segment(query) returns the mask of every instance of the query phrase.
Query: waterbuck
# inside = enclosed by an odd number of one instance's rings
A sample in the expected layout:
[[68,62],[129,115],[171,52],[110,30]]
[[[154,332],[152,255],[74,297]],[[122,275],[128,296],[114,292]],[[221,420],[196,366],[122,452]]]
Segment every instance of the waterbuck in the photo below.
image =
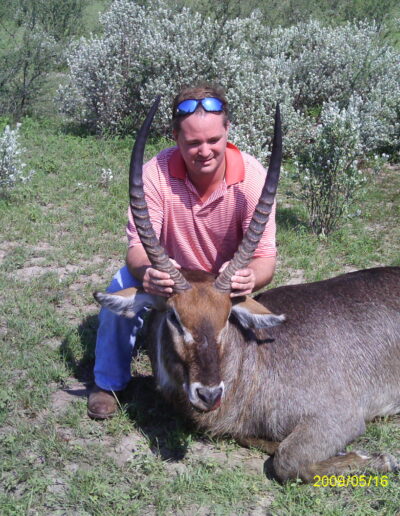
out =
[[156,101],[138,134],[131,161],[130,184],[131,208],[139,234],[153,267],[170,273],[175,282],[174,291],[169,299],[150,295],[140,289],[128,289],[112,294],[95,293],[96,299],[104,306],[123,316],[132,317],[144,306],[154,307],[149,322],[149,353],[156,382],[163,395],[200,427],[215,435],[229,434],[245,445],[255,445],[273,456],[273,472],[280,481],[298,477],[309,482],[316,475],[337,475],[368,468],[385,472],[397,469],[396,461],[388,454],[365,455],[359,452],[342,453],[346,445],[364,432],[367,420],[400,412],[400,267],[386,267],[360,271],[315,283],[282,287],[270,290],[254,298],[230,298],[230,279],[234,271],[244,267],[250,261],[269,216],[277,188],[281,159],[281,140],[280,117],[277,108],[273,149],[265,185],[247,233],[227,268],[217,277],[201,271],[180,271],[171,262],[155,236],[147,210],[141,176],[144,146],[149,128],[157,107]]

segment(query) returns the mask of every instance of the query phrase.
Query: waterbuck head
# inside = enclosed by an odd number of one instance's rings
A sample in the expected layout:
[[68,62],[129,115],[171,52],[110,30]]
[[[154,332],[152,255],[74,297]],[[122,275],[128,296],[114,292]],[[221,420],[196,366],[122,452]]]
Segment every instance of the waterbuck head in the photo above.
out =
[[266,181],[248,229],[238,249],[226,268],[217,277],[202,271],[182,271],[175,267],[158,241],[150,220],[143,189],[142,172],[144,148],[150,126],[159,102],[157,98],[139,132],[132,154],[130,169],[130,206],[140,240],[153,267],[169,274],[174,281],[173,293],[168,299],[148,294],[142,289],[131,288],[111,294],[94,293],[96,300],[105,307],[122,316],[132,317],[145,306],[154,308],[161,313],[155,319],[156,329],[151,330],[154,336],[151,346],[154,351],[152,360],[158,385],[163,390],[183,389],[192,406],[199,410],[206,411],[218,408],[224,395],[224,385],[220,367],[230,315],[244,328],[260,328],[277,325],[284,320],[284,316],[272,314],[264,307],[249,297],[231,298],[231,278],[237,270],[245,268],[251,260],[265,227],[272,209],[279,178],[282,150],[279,106],[276,110],[273,148]]

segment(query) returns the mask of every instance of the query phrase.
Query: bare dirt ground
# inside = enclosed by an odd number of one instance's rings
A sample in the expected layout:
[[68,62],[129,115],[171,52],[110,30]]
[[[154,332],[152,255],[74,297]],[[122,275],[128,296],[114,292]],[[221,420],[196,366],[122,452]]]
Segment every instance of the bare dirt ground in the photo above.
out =
[[[110,448],[106,453],[114,459],[117,464],[122,465],[130,460],[135,452],[147,448],[149,454],[160,455],[165,461],[165,466],[173,473],[183,473],[186,469],[185,463],[178,461],[174,451],[168,447],[157,437],[157,447],[148,447],[148,440],[144,434],[150,435],[154,433],[161,434],[158,430],[150,425],[142,426],[144,433],[134,430],[116,441],[106,436],[101,443]],[[185,452],[185,462],[193,462],[197,458],[210,461],[225,466],[231,466],[244,465],[247,471],[262,474],[265,458],[256,452],[243,448],[223,449],[205,438],[191,444],[190,448]],[[70,404],[80,399],[86,400],[90,388],[87,384],[71,378],[70,382],[64,388],[56,390],[51,397],[51,404],[49,410],[58,415],[66,412]],[[69,432],[60,428],[58,430],[66,441],[71,439]],[[144,386],[137,386],[132,388],[138,394]],[[143,398],[149,396],[150,392],[142,393]],[[150,411],[154,411],[154,407],[149,407]],[[84,443],[91,439],[83,439]],[[97,437],[95,442],[99,443]]]
[[[118,465],[122,467],[135,459],[136,454],[160,458],[163,462],[163,466],[170,476],[190,474],[190,466],[194,466],[199,463],[205,463],[226,469],[240,467],[246,471],[264,477],[264,464],[267,457],[256,451],[238,447],[222,441],[213,442],[206,438],[200,437],[182,450],[179,446],[175,448],[168,444],[168,428],[163,428],[155,424],[141,426],[133,422],[131,431],[127,434],[117,438],[107,435],[77,438],[72,430],[58,425],[56,431],[61,438],[71,444],[86,447],[95,444],[104,448],[104,454],[109,456]],[[64,388],[55,390],[51,398],[51,404],[49,410],[60,416],[67,411],[70,405],[80,399],[86,401],[89,390],[87,384],[72,378]],[[152,395],[157,396],[152,390],[152,381],[150,377],[145,378],[141,377],[139,384],[128,387],[128,396],[132,394],[141,397],[140,410],[144,410],[148,400]],[[266,490],[263,496],[255,498],[253,504],[248,510],[248,514],[252,516],[261,516],[268,513],[268,509],[273,500],[273,496]],[[182,511],[167,513],[181,516],[213,514],[212,508],[193,506]],[[69,471],[78,470],[81,465],[75,464],[68,464]],[[158,411],[151,402],[146,409],[151,412]],[[56,482],[53,489],[63,489]],[[165,416],[160,415],[161,421],[165,420]],[[159,419],[156,412],[154,420]]]
[[[222,468],[234,468],[240,465],[245,471],[264,477],[264,463],[267,457],[256,451],[238,447],[227,441],[216,442],[200,436],[188,446],[174,448],[168,441],[168,431],[174,426],[173,417],[166,417],[162,402],[155,392],[147,360],[143,356],[137,360],[138,377],[134,379],[122,402],[123,407],[140,398],[137,410],[149,414],[150,422],[142,425],[132,417],[132,430],[119,437],[110,435],[100,430],[84,437],[78,437],[74,429],[66,425],[56,424],[56,432],[63,442],[87,448],[94,445],[103,447],[104,455],[109,456],[118,465],[122,467],[134,459],[136,454],[160,458],[164,467],[170,475],[190,474],[190,467],[199,463],[209,463]],[[68,287],[62,289],[62,295],[55,306],[56,311],[64,317],[70,325],[80,329],[91,325],[90,331],[95,331],[98,305],[81,298],[80,291],[89,286],[94,290],[104,285],[123,264],[121,260],[111,260],[104,264],[101,258],[95,257],[90,261],[85,261],[63,267],[51,264],[49,256],[58,250],[48,242],[26,248],[28,257],[18,268],[8,274],[18,281],[26,283],[49,273],[56,274],[61,285],[68,280]],[[85,403],[91,386],[92,375],[91,370],[92,364],[85,364],[81,369],[79,361],[75,364],[76,375],[65,380],[62,386],[54,384],[49,407],[37,416],[39,421],[45,421],[50,414],[61,419],[72,407],[75,402]],[[249,509],[249,515],[258,516],[266,513],[273,499],[269,494],[254,501],[254,506]],[[7,255],[18,247],[20,243],[3,241],[0,245],[0,266],[7,259]],[[185,516],[191,514],[212,514],[212,508],[196,506],[174,514]],[[53,350],[61,350],[65,343],[55,337],[42,343]],[[66,488],[58,482],[56,473],[50,491],[56,493]],[[94,264],[99,266],[100,273],[85,275],[84,270]],[[72,472],[80,468],[81,464],[68,464],[68,470]],[[302,278],[301,271],[294,271],[295,283]],[[92,424],[88,417],[87,422],[87,426]],[[0,317],[0,332],[3,330]],[[103,425],[101,421],[94,425]],[[166,421],[166,428],[161,427]]]
[[[122,467],[132,461],[137,453],[151,457],[158,456],[163,462],[163,467],[172,475],[181,475],[189,472],[190,466],[199,462],[208,462],[227,469],[240,466],[250,473],[263,476],[266,456],[256,451],[238,447],[222,441],[216,442],[200,436],[186,447],[174,448],[168,442],[168,426],[173,424],[170,417],[166,418],[160,411],[160,401],[155,392],[150,374],[138,364],[139,373],[128,390],[123,401],[128,404],[139,401],[135,410],[150,414],[150,423],[141,424],[132,415],[132,430],[117,438],[101,432],[91,436],[77,437],[72,428],[60,425],[56,425],[56,432],[64,441],[85,447],[95,444],[102,447],[105,454]],[[94,302],[88,303],[80,299],[80,291],[89,285],[95,289],[107,282],[123,263],[118,260],[109,260],[105,265],[102,258],[98,257],[72,265],[60,267],[49,264],[48,256],[56,250],[49,242],[44,242],[28,249],[29,258],[12,275],[19,281],[28,282],[50,272],[56,275],[61,283],[70,277],[74,278],[55,308],[72,326],[81,327],[89,319],[93,326],[99,308]],[[75,377],[68,378],[61,387],[54,385],[54,390],[49,407],[38,418],[44,418],[50,413],[61,416],[67,412],[76,401],[86,401],[90,385],[91,373],[85,365],[86,371],[78,371]],[[273,500],[271,495],[266,495],[255,500],[248,514],[255,516],[266,515]],[[301,269],[286,269],[289,276],[287,284],[297,284],[305,281],[305,272]],[[6,259],[8,254],[18,247],[18,242],[0,242],[0,267]],[[213,510],[203,507],[193,507],[177,514],[210,514]],[[54,338],[42,343],[54,350],[62,349],[63,343]],[[82,272],[92,265],[98,265],[101,272],[86,275]],[[79,468],[79,464],[69,464],[68,468],[72,471]],[[55,482],[53,488],[55,492],[64,488]],[[6,331],[0,316],[0,333]],[[353,268],[347,267],[346,272],[352,272]],[[167,428],[161,428],[165,420]]]

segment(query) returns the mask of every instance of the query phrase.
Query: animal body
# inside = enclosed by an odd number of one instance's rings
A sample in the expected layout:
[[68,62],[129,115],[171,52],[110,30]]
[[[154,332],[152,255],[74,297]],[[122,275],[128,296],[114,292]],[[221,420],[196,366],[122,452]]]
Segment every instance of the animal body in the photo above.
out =
[[[111,294],[96,293],[95,297],[104,306],[123,316],[132,317],[144,306],[154,307],[149,323],[149,353],[157,385],[165,397],[200,427],[216,435],[230,434],[246,445],[255,445],[273,455],[273,473],[282,481],[298,477],[308,482],[316,475],[342,474],[350,470],[370,468],[380,471],[392,471],[398,467],[394,458],[386,454],[370,456],[355,452],[338,455],[346,445],[364,432],[366,420],[400,412],[400,267],[387,267],[355,272],[321,282],[276,288],[263,293],[255,299],[230,297],[229,276],[248,260],[257,244],[256,235],[262,233],[272,205],[279,174],[280,161],[278,120],[271,163],[265,187],[248,232],[228,267],[217,278],[201,271],[180,271],[174,268],[154,237],[140,186],[141,149],[133,151],[131,182],[131,207],[146,251],[154,266],[170,271],[177,286],[168,300],[134,288]],[[146,133],[156,108],[154,106],[137,139],[143,148]]]
[[[231,435],[244,444],[257,446],[274,455],[273,464],[274,472],[281,481],[297,477],[309,482],[316,475],[342,474],[346,471],[369,468],[384,472],[396,469],[397,465],[392,457],[385,454],[370,456],[354,452],[336,456],[349,443],[365,431],[365,421],[400,412],[400,267],[386,267],[355,272],[320,282],[272,289],[252,300],[248,300],[232,305],[229,295],[216,292],[212,275],[190,272],[185,275],[193,288],[175,295],[165,302],[158,299],[149,323],[149,353],[157,384],[163,395],[197,425],[215,435]],[[100,295],[102,304],[131,315],[140,307],[151,302],[147,293],[128,289],[114,295]],[[286,321],[269,313],[269,309],[286,314]]]

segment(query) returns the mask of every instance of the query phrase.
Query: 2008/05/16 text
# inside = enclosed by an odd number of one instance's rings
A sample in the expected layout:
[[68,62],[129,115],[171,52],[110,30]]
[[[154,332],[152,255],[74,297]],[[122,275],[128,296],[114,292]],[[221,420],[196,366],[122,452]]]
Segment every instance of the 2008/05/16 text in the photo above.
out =
[[316,487],[359,487],[380,486],[384,487],[388,486],[389,482],[387,475],[378,476],[368,475],[338,475],[340,476],[332,475],[331,476],[325,475],[321,476],[315,474],[313,486]]

